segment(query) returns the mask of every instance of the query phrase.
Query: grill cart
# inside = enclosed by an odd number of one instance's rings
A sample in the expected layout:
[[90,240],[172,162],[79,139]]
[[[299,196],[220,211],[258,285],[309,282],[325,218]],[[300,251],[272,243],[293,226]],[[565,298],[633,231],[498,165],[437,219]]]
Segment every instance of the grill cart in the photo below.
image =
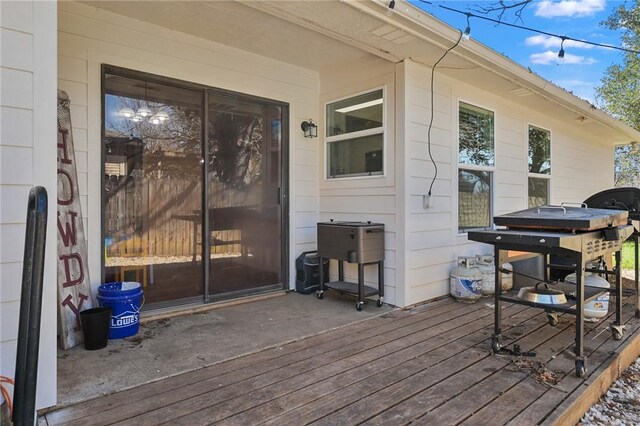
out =
[[[589,208],[584,204],[579,207],[565,206],[545,206],[494,217],[494,223],[507,229],[469,231],[468,239],[494,245],[496,270],[495,293],[494,333],[492,337],[492,350],[497,353],[502,349],[501,302],[507,302],[540,308],[546,311],[551,325],[557,324],[557,313],[561,312],[576,315],[575,356],[575,370],[578,377],[586,375],[586,361],[583,348],[584,322],[584,305],[606,291],[616,294],[615,320],[611,327],[613,338],[619,341],[623,336],[623,327],[621,322],[622,292],[620,268],[613,270],[589,270],[586,263],[614,252],[618,266],[620,262],[622,245],[635,230],[628,223],[628,211]],[[546,289],[532,288],[520,293],[520,298],[515,290],[501,295],[502,272],[509,273],[501,268],[501,264],[529,258],[538,254],[545,255],[545,275],[543,283],[550,287]],[[576,285],[549,282],[549,255],[567,258],[576,274]],[[585,287],[585,272],[602,272],[615,275],[615,285],[609,289]],[[566,297],[549,297],[563,293]]]

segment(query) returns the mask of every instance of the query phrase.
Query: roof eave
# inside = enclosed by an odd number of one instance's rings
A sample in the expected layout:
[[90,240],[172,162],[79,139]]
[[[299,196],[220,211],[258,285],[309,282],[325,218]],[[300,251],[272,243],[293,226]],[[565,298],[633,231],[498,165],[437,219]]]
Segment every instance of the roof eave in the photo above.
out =
[[[640,132],[596,107],[589,102],[576,96],[551,82],[531,72],[519,64],[479,42],[472,39],[458,46],[453,52],[464,56],[478,65],[549,99],[570,110],[589,119],[594,120],[607,127],[623,135],[627,142],[640,141]],[[444,48],[454,44],[461,32],[404,0],[397,0],[393,14],[378,13],[378,18],[408,31],[418,26],[422,29],[423,35],[427,38],[433,38],[435,43],[440,45]],[[388,9],[388,0],[374,0],[370,2],[350,2],[353,6],[365,7],[373,9],[383,7]],[[443,39],[450,45],[446,46],[438,41]]]

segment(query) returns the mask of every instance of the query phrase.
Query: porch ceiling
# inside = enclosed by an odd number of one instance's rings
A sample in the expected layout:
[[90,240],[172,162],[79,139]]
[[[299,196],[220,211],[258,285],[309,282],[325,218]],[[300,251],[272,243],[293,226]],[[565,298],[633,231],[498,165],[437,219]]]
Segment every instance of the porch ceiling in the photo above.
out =
[[218,1],[82,1],[80,2],[118,14],[237,48],[309,69],[316,70],[339,63],[354,61],[366,56],[367,52],[331,37],[310,31],[301,26],[252,7],[254,2]]

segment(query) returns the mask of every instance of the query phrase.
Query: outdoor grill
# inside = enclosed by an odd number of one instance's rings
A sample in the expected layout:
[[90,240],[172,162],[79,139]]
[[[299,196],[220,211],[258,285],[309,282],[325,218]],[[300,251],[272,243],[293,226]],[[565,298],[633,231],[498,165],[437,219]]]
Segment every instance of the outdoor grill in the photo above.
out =
[[[319,299],[323,299],[324,287],[340,292],[357,296],[356,310],[361,310],[366,297],[378,295],[377,307],[382,306],[384,291],[384,224],[367,222],[321,222],[317,224],[318,256],[322,264],[323,259],[338,259],[338,280],[324,284],[323,269],[319,270],[319,278],[320,284],[316,294]],[[364,266],[373,264],[378,265],[378,289],[364,285]],[[344,277],[344,262],[358,263],[358,283],[345,282]]]
[[[623,187],[621,188],[614,188],[602,191],[589,197],[585,202],[589,207],[605,209],[626,210],[629,215],[629,224],[633,225],[633,221],[640,221],[640,188],[632,187]],[[639,249],[640,233],[640,228],[634,226],[634,231],[630,239],[632,239],[634,244],[634,265],[635,279],[634,286],[636,294],[636,308],[635,317],[640,319],[640,253]]]
[[602,191],[589,197],[585,202],[590,208],[606,209],[625,210],[629,212],[629,220],[636,221],[640,221],[640,188],[632,187],[625,187],[621,188],[614,188]]
[[[579,207],[567,206],[544,206],[495,217],[494,223],[507,229],[469,231],[468,239],[494,245],[496,270],[495,291],[495,314],[494,333],[492,337],[492,350],[498,353],[501,349],[501,302],[508,302],[545,309],[551,325],[557,324],[557,313],[561,312],[576,315],[575,360],[576,375],[583,378],[587,369],[583,346],[584,322],[584,305],[608,290],[616,296],[615,320],[611,328],[613,338],[619,340],[624,336],[621,319],[622,293],[620,267],[613,270],[587,270],[587,263],[615,252],[616,264],[620,264],[622,244],[634,233],[634,227],[628,224],[629,211],[589,208],[585,203]],[[545,274],[543,282],[555,290],[566,294],[568,300],[563,303],[543,303],[534,298],[519,298],[515,291],[501,294],[502,274],[511,272],[502,269],[502,264],[532,257],[543,253],[545,261]],[[549,259],[551,255],[566,258],[576,274],[576,284],[549,282]],[[615,276],[615,286],[609,289],[585,287],[585,271],[611,274]]]

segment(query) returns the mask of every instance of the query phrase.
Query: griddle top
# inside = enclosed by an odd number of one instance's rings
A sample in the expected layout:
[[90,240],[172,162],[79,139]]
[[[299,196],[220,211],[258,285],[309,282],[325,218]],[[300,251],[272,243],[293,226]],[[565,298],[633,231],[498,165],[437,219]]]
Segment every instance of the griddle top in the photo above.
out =
[[520,228],[558,230],[577,230],[584,231],[595,230],[613,226],[618,226],[627,224],[629,211],[578,207],[560,206],[540,206],[542,207],[528,209],[494,217],[494,223],[499,226],[505,226],[509,228]]

